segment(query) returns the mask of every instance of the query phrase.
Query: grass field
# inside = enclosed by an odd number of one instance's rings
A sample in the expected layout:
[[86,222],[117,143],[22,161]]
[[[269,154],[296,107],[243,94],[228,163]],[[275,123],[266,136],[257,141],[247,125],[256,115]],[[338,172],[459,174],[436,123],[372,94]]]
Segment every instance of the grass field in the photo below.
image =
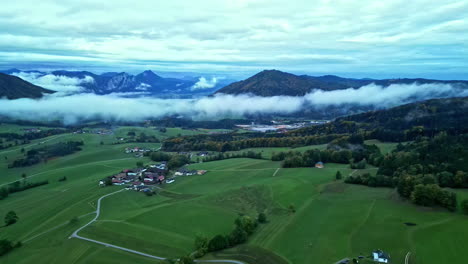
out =
[[372,140],[367,140],[366,139],[365,144],[370,145],[376,145],[380,149],[382,154],[386,154],[390,152],[395,149],[398,144],[399,143],[386,142],[382,142],[378,140],[374,140],[374,139]]
[[[464,249],[468,243],[467,217],[457,213],[450,213],[443,210],[418,207],[399,199],[394,190],[386,188],[372,188],[347,184],[333,180],[337,169],[345,175],[353,173],[349,166],[341,164],[325,164],[325,169],[307,168],[282,169],[279,162],[241,158],[193,164],[189,168],[209,170],[204,176],[179,176],[174,183],[164,185],[157,195],[149,197],[133,191],[123,191],[102,200],[102,211],[99,220],[83,230],[80,235],[155,255],[174,258],[192,252],[194,238],[198,233],[209,237],[230,232],[237,214],[255,215],[261,211],[266,212],[269,223],[261,225],[246,244],[214,254],[207,254],[206,259],[238,259],[250,264],[282,264],[333,263],[346,257],[367,256],[373,250],[379,248],[391,254],[392,263],[403,263],[406,252],[412,252],[410,264],[461,263],[468,255]],[[71,233],[92,218],[98,198],[122,187],[98,188],[97,181],[124,168],[133,167],[137,161],[150,162],[145,158],[138,159],[123,152],[124,148],[135,144],[110,145],[116,136],[137,128],[123,127],[113,135],[75,134],[59,135],[33,142],[24,148],[30,148],[42,142],[49,144],[64,140],[83,140],[85,144],[81,152],[52,160],[47,163],[19,169],[6,169],[7,162],[20,155],[20,148],[15,147],[0,151],[0,185],[20,179],[22,173],[27,173],[29,181],[49,180],[50,184],[10,195],[0,202],[0,218],[10,210],[15,210],[20,219],[18,223],[0,229],[0,239],[23,240],[24,246],[0,258],[1,263],[13,264],[80,263],[159,263],[154,260],[75,239],[68,239]],[[387,143],[369,142],[389,151],[395,147]],[[254,149],[271,155],[274,149]],[[165,133],[194,133],[180,129]],[[468,192],[458,190],[459,196],[468,197]],[[57,179],[67,175],[67,181],[58,183]],[[68,223],[73,217],[79,217],[78,223]],[[376,168],[368,168],[367,172],[376,173]],[[293,214],[289,209],[290,205],[296,209]],[[413,222],[416,226],[408,226],[404,224]],[[149,144],[151,148],[161,144]],[[154,134],[162,138],[159,131]]]

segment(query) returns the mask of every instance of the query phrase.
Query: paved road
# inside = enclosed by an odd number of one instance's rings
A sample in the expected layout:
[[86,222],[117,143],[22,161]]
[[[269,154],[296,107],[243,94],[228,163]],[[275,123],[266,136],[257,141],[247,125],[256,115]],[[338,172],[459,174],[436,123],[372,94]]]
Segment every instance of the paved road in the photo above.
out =
[[[102,245],[124,251],[151,258],[159,260],[165,260],[166,258],[154,255],[149,254],[134,250],[122,247],[107,243],[88,238],[80,236],[78,233],[85,228],[95,222],[98,218],[100,214],[101,210],[101,203],[102,199],[120,192],[125,191],[125,189],[121,190],[107,194],[99,198],[97,202],[96,216],[89,222],[72,233],[72,234],[68,239],[75,238]],[[195,260],[195,262],[202,263],[224,263],[243,264],[247,264],[241,261],[233,260]]]
[[411,252],[408,252],[405,257],[405,264],[409,264],[409,258],[411,254]]

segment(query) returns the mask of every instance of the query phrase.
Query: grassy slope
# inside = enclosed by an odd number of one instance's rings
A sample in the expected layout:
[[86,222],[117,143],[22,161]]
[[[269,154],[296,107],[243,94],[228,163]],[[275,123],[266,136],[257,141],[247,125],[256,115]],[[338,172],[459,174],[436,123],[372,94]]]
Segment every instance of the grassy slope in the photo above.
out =
[[[114,191],[115,187],[102,189],[97,187],[97,181],[122,169],[135,166],[136,160],[149,161],[145,159],[137,159],[130,155],[123,152],[124,147],[136,145],[146,145],[157,148],[161,144],[142,144],[136,143],[130,144],[108,145],[115,140],[115,135],[75,134],[64,134],[34,141],[30,144],[19,147],[14,147],[0,151],[0,186],[16,180],[21,180],[21,173],[26,173],[29,181],[49,180],[50,184],[22,192],[13,194],[1,201],[0,216],[4,215],[10,210],[14,210],[21,219],[17,224],[4,228],[0,228],[0,238],[26,241],[45,231],[51,231],[25,243],[23,247],[2,258],[2,263],[28,263],[34,262],[43,263],[107,263],[111,255],[118,256],[122,260],[128,260],[128,263],[155,263],[146,259],[126,253],[117,253],[113,250],[91,245],[85,242],[66,239],[77,226],[71,226],[67,225],[54,229],[57,226],[68,222],[71,218],[87,214],[93,211],[97,199],[104,194]],[[21,147],[27,149],[46,144],[51,144],[67,140],[83,140],[85,144],[82,151],[71,155],[51,160],[46,163],[24,168],[7,169],[7,164],[15,158],[22,155],[20,151]],[[67,182],[57,182],[58,178],[67,176]],[[84,216],[80,221],[89,220],[91,216]],[[99,145],[102,140],[106,145]],[[83,256],[92,255],[92,258]],[[24,255],[30,256],[25,259]]]
[[[424,210],[396,199],[393,190],[342,184],[333,180],[337,169],[346,175],[352,172],[346,165],[326,164],[325,169],[305,168],[279,169],[280,163],[265,160],[233,159],[192,165],[196,169],[209,169],[208,173],[202,176],[179,177],[174,184],[164,186],[166,191],[155,196],[147,197],[135,192],[123,192],[103,200],[103,213],[98,222],[85,229],[82,234],[138,250],[165,256],[178,256],[192,251],[192,239],[198,232],[209,236],[230,231],[237,213],[245,213],[253,215],[258,211],[266,211],[270,222],[261,226],[246,245],[218,253],[218,257],[240,258],[255,264],[316,263],[331,263],[342,258],[356,256],[361,253],[366,255],[375,248],[384,249],[391,254],[394,263],[402,263],[406,251],[411,251],[414,257],[411,263],[453,263],[468,257],[464,247],[467,243],[467,234],[464,225],[467,217],[436,210]],[[126,167],[133,167],[137,159],[123,153],[124,145],[99,145],[99,141],[112,142],[114,136],[84,135],[67,135],[62,138],[53,138],[49,143],[66,139],[84,139],[85,146],[82,152],[50,161],[46,164],[20,169],[5,169],[5,160],[0,160],[0,184],[18,179],[22,172],[35,176],[30,180],[50,179],[51,184],[15,194],[0,202],[0,216],[10,210],[15,210],[21,219],[18,223],[9,227],[0,229],[0,238],[19,239],[25,241],[68,221],[72,217],[84,215],[93,211],[97,198],[117,188],[97,188],[97,180]],[[156,263],[151,260],[74,239],[67,239],[73,230],[90,219],[92,215],[82,216],[76,225],[66,224],[25,243],[23,247],[2,258],[2,263],[115,263],[116,258],[121,263]],[[17,149],[7,153],[9,158],[20,154]],[[294,205],[297,213],[290,213],[287,209],[289,205]],[[57,182],[58,178],[67,175],[67,182]],[[404,222],[412,222],[418,225],[413,227],[405,226]]]

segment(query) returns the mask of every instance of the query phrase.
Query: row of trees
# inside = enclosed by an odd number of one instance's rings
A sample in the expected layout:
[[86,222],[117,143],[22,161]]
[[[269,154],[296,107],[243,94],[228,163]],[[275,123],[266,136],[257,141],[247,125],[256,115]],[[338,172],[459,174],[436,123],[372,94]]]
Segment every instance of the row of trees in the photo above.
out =
[[[14,249],[18,247],[21,247],[21,242],[13,243],[12,241],[5,239],[0,239],[0,256],[6,255],[8,253]],[[17,214],[13,211],[9,211],[5,216],[4,220],[5,224],[5,226],[9,226],[17,222],[19,218],[18,218]]]
[[30,182],[22,181],[14,181],[16,182],[10,184],[6,187],[0,188],[0,200],[2,200],[8,197],[8,195],[12,193],[19,192],[32,188],[44,185],[49,183],[48,180],[44,180],[46,181],[40,181],[32,183]]
[[15,160],[10,164],[8,166],[9,168],[30,166],[38,163],[42,161],[47,161],[47,159],[54,157],[58,157],[68,155],[81,150],[81,146],[84,145],[83,141],[69,141],[67,142],[61,142],[54,144],[49,145],[39,148],[32,149],[26,152],[24,158],[20,158]]
[[14,249],[22,246],[22,243],[20,242],[15,243],[9,240],[5,239],[0,239],[0,256],[1,256],[5,255]]
[[137,134],[133,131],[131,131],[126,134],[131,138],[126,140],[128,141],[127,142],[149,143],[159,143],[160,141],[156,136],[152,135],[146,135],[145,133],[141,132],[140,134],[136,135]]
[[248,152],[228,153],[219,153],[215,155],[213,155],[207,156],[201,159],[201,161],[205,162],[221,160],[235,158],[245,158],[258,159],[262,159],[262,154],[261,152],[247,151]]
[[244,133],[242,134],[228,134],[206,135],[199,135],[171,138],[164,141],[163,145],[163,149],[167,151],[188,151],[192,150],[211,151],[225,152],[226,151],[238,151],[246,148],[265,147],[295,147],[320,144],[324,144],[329,142],[336,138],[342,137],[343,135],[332,134],[328,135],[301,136],[295,137],[285,134]]
[[220,234],[215,236],[209,240],[206,237],[199,235],[195,238],[195,247],[196,251],[195,256],[200,258],[208,252],[212,252],[221,250],[241,244],[246,242],[249,236],[253,234],[259,223],[266,223],[267,221],[266,215],[263,212],[258,215],[257,220],[251,217],[246,215],[239,216],[235,221],[235,226],[231,233],[227,235],[222,235]]
[[[312,149],[304,152],[292,151],[286,152],[272,153],[272,161],[283,161],[282,165],[284,168],[301,167],[309,167],[320,161],[323,162],[329,162],[346,164],[350,164],[351,168],[365,169],[367,163],[367,159],[376,160],[376,157],[382,157],[379,150],[376,146],[359,145],[362,147],[351,150],[347,149],[337,150],[328,149],[326,150]],[[353,162],[358,159],[357,163]]]

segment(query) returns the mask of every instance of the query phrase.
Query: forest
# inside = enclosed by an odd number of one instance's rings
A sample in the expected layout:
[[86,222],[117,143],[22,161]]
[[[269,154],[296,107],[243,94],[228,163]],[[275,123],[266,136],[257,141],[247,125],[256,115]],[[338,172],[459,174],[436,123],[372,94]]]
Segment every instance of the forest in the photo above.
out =
[[399,194],[403,197],[411,199],[414,203],[427,206],[434,205],[439,205],[455,211],[456,206],[456,198],[455,193],[442,189],[446,187],[453,188],[468,188],[468,165],[467,161],[468,157],[468,135],[451,136],[443,131],[432,138],[426,137],[421,137],[414,141],[404,145],[400,143],[395,150],[387,154],[375,164],[379,169],[376,176],[366,174],[346,177],[345,182],[350,183],[367,185],[373,187],[396,187]]

